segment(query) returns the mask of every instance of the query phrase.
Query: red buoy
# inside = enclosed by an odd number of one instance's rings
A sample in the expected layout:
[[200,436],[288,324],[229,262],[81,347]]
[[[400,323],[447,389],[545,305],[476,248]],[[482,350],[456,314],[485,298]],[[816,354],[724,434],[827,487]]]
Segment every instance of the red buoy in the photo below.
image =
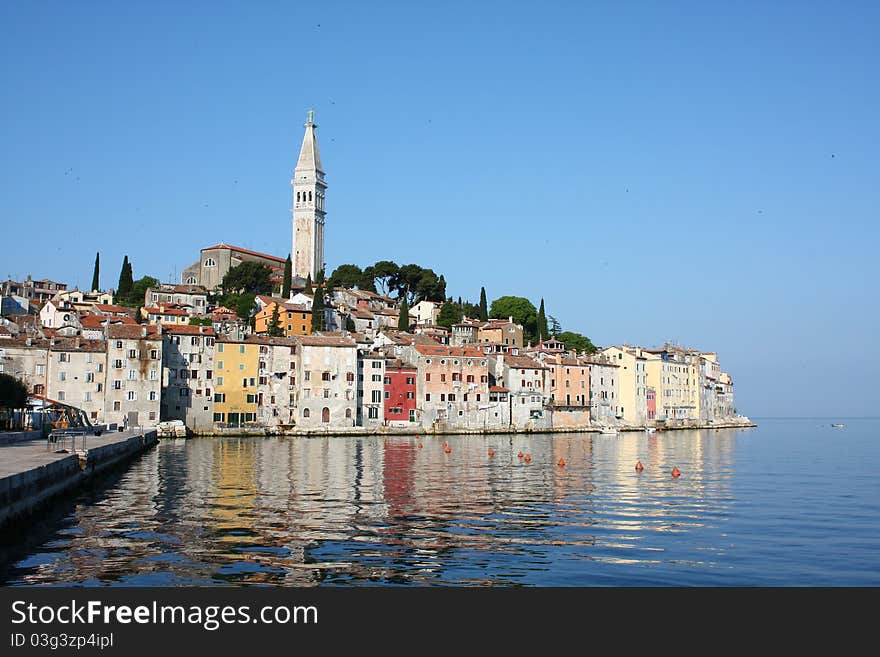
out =
[[488,451],[488,455],[489,457],[493,457],[495,452],[494,451],[494,450],[490,448]]
[[525,462],[528,463],[531,461],[531,456],[528,454],[526,454],[524,458]]
[[418,448],[421,449],[423,448],[423,446],[421,442],[418,443]]
[[518,458],[523,458],[523,454],[520,450],[517,455]]
[[452,449],[447,446],[444,450],[446,454],[450,454]]
[[561,467],[565,467],[566,463],[564,459],[562,458],[560,458],[558,462],[558,466]]
[[636,463],[635,470],[639,472],[643,471],[644,467],[640,460]]
[[676,478],[680,477],[681,473],[678,467],[674,466],[671,473],[674,478]]

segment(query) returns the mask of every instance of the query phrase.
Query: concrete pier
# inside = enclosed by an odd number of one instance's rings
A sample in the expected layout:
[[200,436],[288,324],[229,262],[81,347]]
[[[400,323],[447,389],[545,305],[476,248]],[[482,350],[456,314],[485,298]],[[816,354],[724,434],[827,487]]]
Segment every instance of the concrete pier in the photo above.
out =
[[32,512],[55,495],[67,492],[105,470],[149,448],[157,442],[156,430],[132,430],[121,432],[108,432],[98,436],[78,437],[73,446],[67,441],[68,452],[58,452],[59,444],[52,444],[48,449],[46,440],[41,439],[0,444],[0,527]]

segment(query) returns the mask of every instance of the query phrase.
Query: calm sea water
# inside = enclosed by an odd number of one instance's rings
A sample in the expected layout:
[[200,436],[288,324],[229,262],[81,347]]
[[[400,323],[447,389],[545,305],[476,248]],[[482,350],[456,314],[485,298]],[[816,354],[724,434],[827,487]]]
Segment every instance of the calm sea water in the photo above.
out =
[[[609,435],[581,434],[422,438],[422,450],[415,438],[190,439],[165,441],[112,476],[56,505],[38,523],[2,538],[0,582],[9,585],[52,584],[121,585],[265,584],[276,585],[390,584],[419,585],[880,585],[880,420],[848,420],[844,430],[830,428],[831,420],[773,420],[760,420],[757,429]],[[678,480],[669,475],[674,464],[683,472]],[[531,455],[531,464],[517,458],[520,450]],[[639,458],[646,467],[640,475],[633,467]],[[445,439],[453,449],[448,456],[441,447]]]

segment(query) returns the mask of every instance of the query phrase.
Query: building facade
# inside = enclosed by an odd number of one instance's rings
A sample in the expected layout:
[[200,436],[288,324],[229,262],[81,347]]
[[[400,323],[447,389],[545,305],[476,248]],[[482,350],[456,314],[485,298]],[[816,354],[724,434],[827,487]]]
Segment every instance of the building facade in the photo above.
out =
[[310,110],[305,127],[305,131],[298,159],[291,182],[293,189],[293,227],[292,256],[293,274],[305,278],[310,277],[314,282],[318,272],[324,269],[324,236],[326,184],[315,132],[317,126],[314,122],[314,113]]
[[162,337],[162,373],[163,389],[161,399],[160,420],[181,420],[193,432],[209,431],[213,427],[214,413],[214,372],[215,334],[210,326],[165,326]]

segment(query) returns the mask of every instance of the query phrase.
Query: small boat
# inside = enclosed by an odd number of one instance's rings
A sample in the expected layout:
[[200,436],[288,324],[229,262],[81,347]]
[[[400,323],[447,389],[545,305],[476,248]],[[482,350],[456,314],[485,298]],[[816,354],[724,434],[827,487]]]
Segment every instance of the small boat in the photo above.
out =
[[645,432],[649,434],[653,434],[657,432],[656,428],[650,427],[645,429]]
[[605,434],[617,434],[618,430],[616,428],[608,426],[601,426],[600,429],[600,433]]
[[845,424],[841,423],[832,423],[831,426],[833,428],[845,428],[846,426]]

